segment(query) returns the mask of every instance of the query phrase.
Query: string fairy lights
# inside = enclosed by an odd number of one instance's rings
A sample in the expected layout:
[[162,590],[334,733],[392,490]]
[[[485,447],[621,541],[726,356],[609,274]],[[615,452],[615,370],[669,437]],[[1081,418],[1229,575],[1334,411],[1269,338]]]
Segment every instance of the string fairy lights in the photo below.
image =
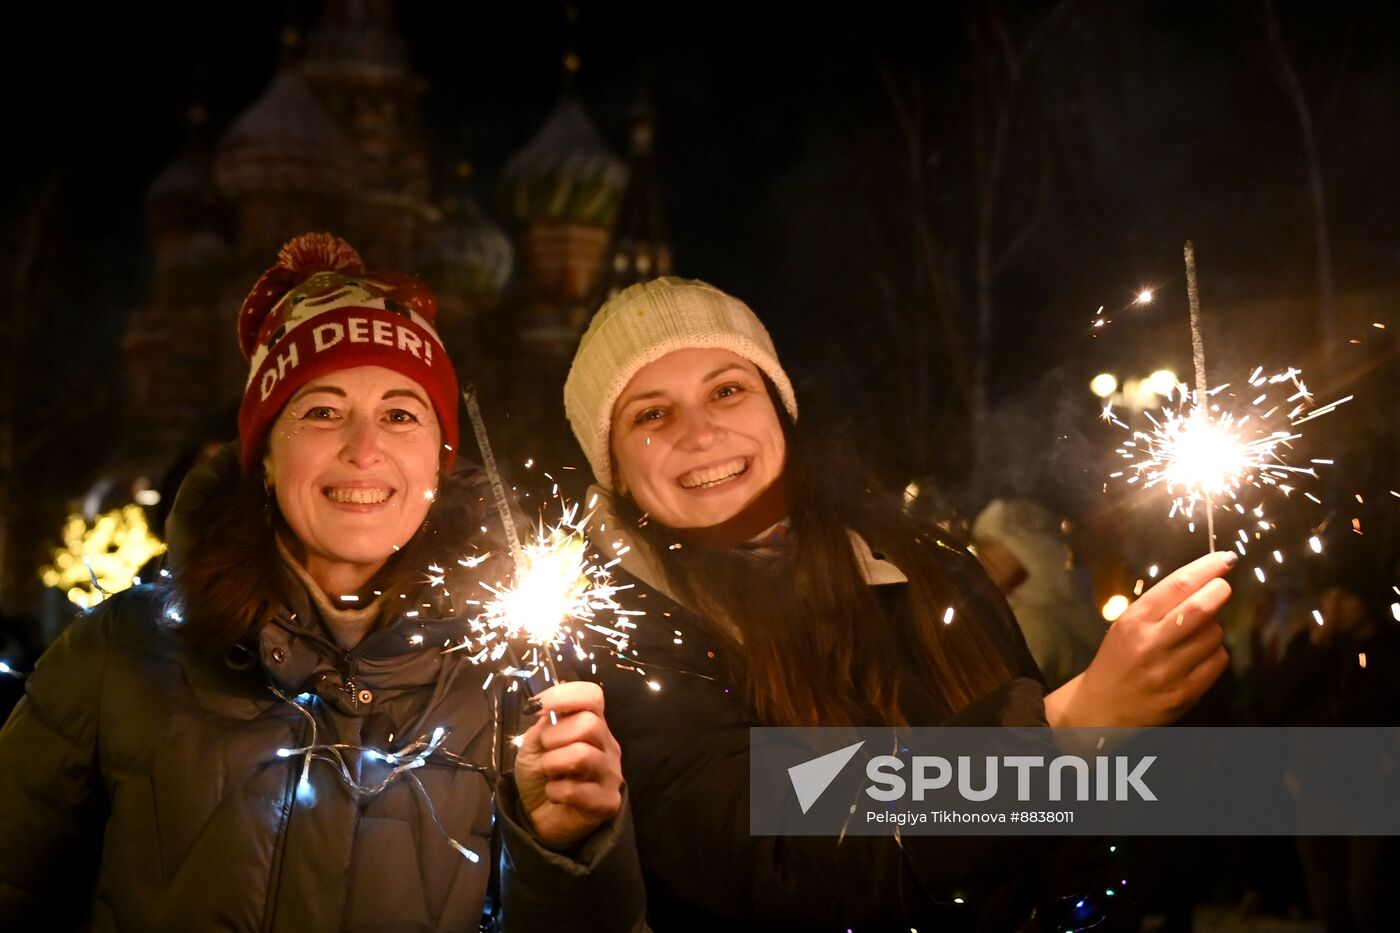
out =
[[[441,822],[431,797],[414,771],[429,765],[437,765],[480,773],[492,789],[497,785],[497,773],[493,767],[474,762],[444,748],[443,743],[450,732],[441,725],[394,751],[344,743],[320,743],[317,718],[306,706],[317,701],[311,693],[291,696],[271,687],[278,697],[296,709],[309,725],[309,741],[304,746],[278,748],[275,755],[280,759],[299,758],[301,763],[297,786],[297,799],[308,807],[315,804],[315,796],[310,777],[312,762],[325,762],[331,771],[352,794],[360,798],[370,798],[381,794],[402,777],[418,792],[436,829],[457,852],[472,862],[480,862],[482,855],[456,839]],[[381,773],[377,780],[356,780],[348,755],[359,759],[361,773],[377,770]]]

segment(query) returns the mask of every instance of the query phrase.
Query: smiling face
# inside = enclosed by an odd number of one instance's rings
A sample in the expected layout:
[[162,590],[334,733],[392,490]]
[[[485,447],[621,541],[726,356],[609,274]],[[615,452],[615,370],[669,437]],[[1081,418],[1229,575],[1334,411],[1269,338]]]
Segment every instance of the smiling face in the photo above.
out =
[[613,407],[610,438],[614,460],[615,485],[655,519],[674,529],[704,529],[729,521],[755,502],[783,473],[786,449],[782,427],[757,366],[728,350],[693,348],[674,351],[641,368],[626,386]]
[[296,537],[293,548],[310,576],[331,596],[356,592],[421,525],[436,492],[441,449],[441,430],[426,393],[415,381],[387,368],[366,366],[337,371],[311,380],[292,397],[271,428],[264,463],[281,514]]

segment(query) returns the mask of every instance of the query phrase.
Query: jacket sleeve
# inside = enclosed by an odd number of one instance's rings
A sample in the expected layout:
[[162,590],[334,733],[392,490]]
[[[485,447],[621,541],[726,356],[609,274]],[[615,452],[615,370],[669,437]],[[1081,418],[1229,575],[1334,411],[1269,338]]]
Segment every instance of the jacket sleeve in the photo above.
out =
[[106,800],[96,760],[100,693],[107,653],[107,606],[77,619],[40,660],[26,684],[26,693],[0,731],[0,929],[62,929],[76,925],[88,909],[90,889],[100,854]]
[[502,881],[502,928],[508,932],[548,930],[564,933],[628,933],[645,930],[645,893],[634,839],[626,786],[621,810],[570,853],[553,851],[541,844],[526,827],[512,777],[504,776],[497,792],[497,824],[504,841]]

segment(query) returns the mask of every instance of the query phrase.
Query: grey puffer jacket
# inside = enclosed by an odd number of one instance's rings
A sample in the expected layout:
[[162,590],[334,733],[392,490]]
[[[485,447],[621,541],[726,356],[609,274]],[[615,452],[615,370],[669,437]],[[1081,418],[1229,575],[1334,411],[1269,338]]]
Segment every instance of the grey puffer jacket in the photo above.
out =
[[[213,657],[191,650],[171,632],[176,606],[167,587],[140,586],[118,595],[76,621],[39,662],[22,700],[0,733],[0,929],[199,930],[476,930],[483,924],[483,904],[494,908],[491,922],[511,931],[630,930],[643,928],[644,898],[625,798],[623,811],[568,856],[546,849],[526,830],[508,773],[497,782],[494,807],[490,776],[504,770],[502,751],[515,728],[499,729],[502,695],[481,689],[486,672],[442,646],[459,639],[464,621],[441,611],[440,586],[405,595],[400,616],[347,653],[336,646],[320,623],[318,601],[290,570],[273,588],[282,598],[258,636],[257,655]],[[346,771],[362,787],[381,781],[392,765],[358,747],[392,752],[440,728],[446,733],[437,752],[374,795],[352,792],[330,761],[312,761],[301,784],[303,756],[278,751],[342,744]],[[196,498],[220,482],[206,476]]]

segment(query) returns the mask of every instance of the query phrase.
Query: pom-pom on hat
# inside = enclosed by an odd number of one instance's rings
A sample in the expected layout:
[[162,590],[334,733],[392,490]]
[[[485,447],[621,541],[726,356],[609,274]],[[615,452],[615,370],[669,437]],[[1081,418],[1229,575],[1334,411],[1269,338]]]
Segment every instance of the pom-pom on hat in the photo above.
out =
[[277,263],[262,275],[244,301],[237,320],[240,348],[251,366],[239,414],[243,470],[250,473],[262,456],[270,426],[295,392],[317,375],[360,366],[381,366],[405,375],[424,389],[439,421],[445,449],[444,467],[450,465],[458,440],[456,374],[433,324],[438,304],[427,286],[412,276],[389,272],[367,272],[359,254],[346,241],[326,233],[307,233],[290,240],[279,252]]
[[564,388],[565,413],[599,483],[609,489],[615,487],[610,454],[610,432],[614,403],[639,369],[673,351],[689,348],[723,348],[754,363],[774,384],[788,414],[796,421],[798,409],[791,382],[779,362],[770,336],[755,314],[741,301],[704,282],[674,277],[663,277],[626,288],[603,305],[592,320],[577,349]]

